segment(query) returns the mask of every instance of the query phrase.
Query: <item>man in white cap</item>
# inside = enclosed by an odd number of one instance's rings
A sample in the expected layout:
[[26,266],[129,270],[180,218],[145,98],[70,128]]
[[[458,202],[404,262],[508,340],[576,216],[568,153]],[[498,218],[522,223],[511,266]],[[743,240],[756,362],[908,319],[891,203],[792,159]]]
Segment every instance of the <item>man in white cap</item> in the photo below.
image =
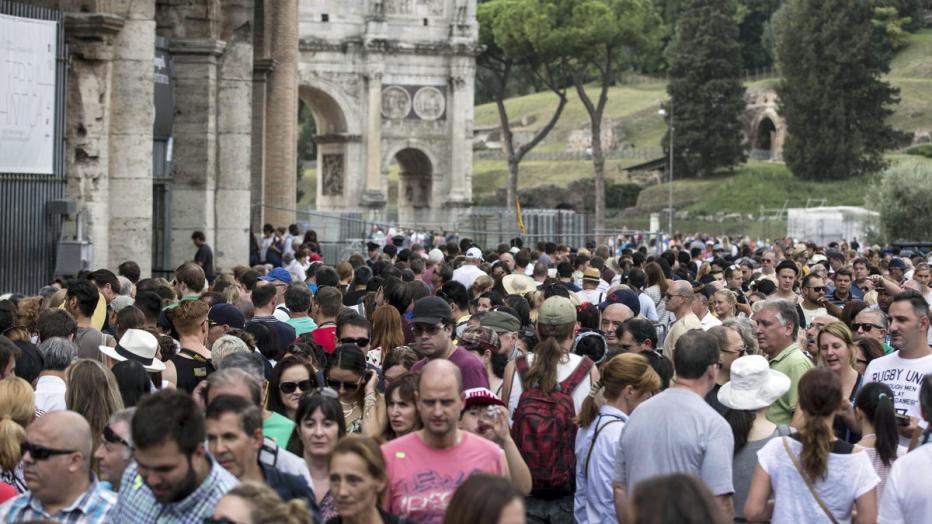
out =
[[457,281],[464,285],[467,289],[470,289],[475,280],[480,276],[488,275],[478,267],[483,261],[482,251],[477,247],[473,246],[466,251],[465,258],[465,262],[453,272],[453,280]]

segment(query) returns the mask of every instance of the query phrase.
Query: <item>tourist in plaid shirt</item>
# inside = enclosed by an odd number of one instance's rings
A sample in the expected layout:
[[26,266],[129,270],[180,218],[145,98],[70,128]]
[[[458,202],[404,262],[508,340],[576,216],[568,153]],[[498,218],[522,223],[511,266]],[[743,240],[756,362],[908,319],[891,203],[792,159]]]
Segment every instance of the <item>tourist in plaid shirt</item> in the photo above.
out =
[[82,416],[72,411],[55,411],[44,415],[28,427],[25,440],[21,444],[25,483],[30,491],[20,495],[0,506],[0,522],[47,521],[66,523],[97,524],[113,521],[112,509],[116,499],[113,493],[103,489],[90,472],[92,453],[92,436],[90,426]]
[[129,465],[123,476],[118,500],[113,512],[113,521],[138,524],[153,523],[200,524],[204,518],[210,516],[217,501],[239,481],[210,457],[205,447],[205,420],[202,412],[189,395],[178,390],[163,390],[144,399],[138,406],[132,422],[132,438],[135,448],[134,454],[135,462]]

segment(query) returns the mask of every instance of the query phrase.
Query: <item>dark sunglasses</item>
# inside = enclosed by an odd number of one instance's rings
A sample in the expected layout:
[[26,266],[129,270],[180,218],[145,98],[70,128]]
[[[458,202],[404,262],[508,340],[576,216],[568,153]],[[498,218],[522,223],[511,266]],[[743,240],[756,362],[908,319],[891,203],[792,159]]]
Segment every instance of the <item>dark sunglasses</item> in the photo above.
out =
[[45,447],[40,445],[30,443],[25,441],[20,444],[21,453],[24,455],[28,452],[32,458],[37,461],[41,461],[46,460],[53,456],[60,455],[66,455],[76,453],[78,450],[54,449]]
[[304,380],[296,382],[283,382],[279,384],[279,388],[280,392],[286,394],[290,394],[294,393],[298,388],[302,392],[309,391],[313,386],[312,381],[308,380]]
[[873,328],[879,329],[883,329],[883,327],[875,324],[869,323],[852,323],[851,327],[852,331],[857,332],[861,330],[865,332],[870,332]]
[[444,326],[440,325],[420,324],[416,324],[411,327],[412,333],[414,336],[418,337],[424,334],[430,335],[431,336],[436,334]]
[[824,286],[810,286],[809,289],[811,289],[817,292],[824,292],[825,288]]
[[121,437],[108,426],[105,426],[103,433],[104,440],[109,443],[114,444],[121,444],[129,448],[133,447],[125,440]]
[[344,391],[351,392],[358,390],[360,386],[358,382],[347,382],[331,379],[327,379],[327,385],[334,390],[340,391],[341,387]]
[[344,337],[339,339],[341,344],[351,344],[355,343],[358,347],[365,347],[369,345],[370,339],[366,337],[352,338],[348,337]]
[[204,517],[202,521],[203,524],[237,524],[236,522],[225,517],[223,517],[216,519],[212,517]]

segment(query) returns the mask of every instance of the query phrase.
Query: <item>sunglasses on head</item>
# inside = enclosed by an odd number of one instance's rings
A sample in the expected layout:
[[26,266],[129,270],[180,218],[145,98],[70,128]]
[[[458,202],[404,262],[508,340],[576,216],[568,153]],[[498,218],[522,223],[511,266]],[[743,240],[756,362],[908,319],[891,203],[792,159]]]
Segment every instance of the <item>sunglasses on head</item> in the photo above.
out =
[[370,339],[366,337],[353,338],[347,337],[343,337],[338,340],[342,344],[355,344],[360,347],[365,347],[369,345]]
[[334,399],[339,399],[339,393],[331,387],[317,387],[306,392],[306,396],[314,396],[316,395]]
[[313,386],[313,382],[310,380],[303,380],[296,382],[281,382],[279,385],[279,389],[281,393],[287,394],[291,394],[298,390],[305,392],[310,390]]
[[129,448],[133,447],[125,440],[121,437],[108,426],[105,426],[103,433],[104,440],[109,443],[114,444],[121,444]]
[[424,334],[430,335],[434,335],[444,326],[440,325],[420,324],[415,324],[411,327],[412,333],[415,337],[420,336]]
[[78,450],[55,449],[49,448],[36,444],[29,443],[28,441],[23,441],[20,445],[21,452],[24,456],[28,452],[32,458],[37,461],[41,461],[46,460],[53,456],[60,455],[66,455],[76,453]]
[[329,387],[333,389],[338,391],[342,388],[344,391],[351,392],[358,390],[361,385],[357,382],[349,382],[332,379],[327,379],[327,383]]

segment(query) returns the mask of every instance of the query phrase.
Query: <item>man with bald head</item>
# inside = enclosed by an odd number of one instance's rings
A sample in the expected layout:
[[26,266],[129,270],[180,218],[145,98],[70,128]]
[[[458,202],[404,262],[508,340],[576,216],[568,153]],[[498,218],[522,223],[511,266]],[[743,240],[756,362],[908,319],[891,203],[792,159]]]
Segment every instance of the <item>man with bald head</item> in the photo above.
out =
[[422,429],[391,441],[382,446],[388,480],[385,509],[389,512],[419,522],[437,524],[442,522],[448,504],[457,486],[470,475],[482,472],[509,477],[509,471],[504,453],[496,444],[480,436],[458,429],[458,423],[465,401],[462,377],[459,368],[448,360],[436,359],[427,363],[421,371],[417,395],[417,408],[423,425]]
[[54,411],[46,414],[35,421],[26,429],[26,437],[21,446],[24,479],[29,491],[0,506],[0,522],[42,521],[96,523],[111,522],[111,512],[117,497],[100,486],[95,476],[91,473],[92,447],[92,435],[90,426],[82,416],[72,411]]
[[627,305],[620,303],[612,303],[607,306],[602,313],[601,318],[601,329],[605,337],[608,352],[617,352],[620,348],[617,330],[625,321],[635,317],[634,312]]
[[666,310],[674,315],[676,320],[671,326],[663,344],[663,355],[673,362],[673,349],[678,338],[688,331],[702,328],[701,321],[692,310],[692,306],[694,298],[694,293],[691,285],[685,281],[674,281],[668,288],[664,297]]

